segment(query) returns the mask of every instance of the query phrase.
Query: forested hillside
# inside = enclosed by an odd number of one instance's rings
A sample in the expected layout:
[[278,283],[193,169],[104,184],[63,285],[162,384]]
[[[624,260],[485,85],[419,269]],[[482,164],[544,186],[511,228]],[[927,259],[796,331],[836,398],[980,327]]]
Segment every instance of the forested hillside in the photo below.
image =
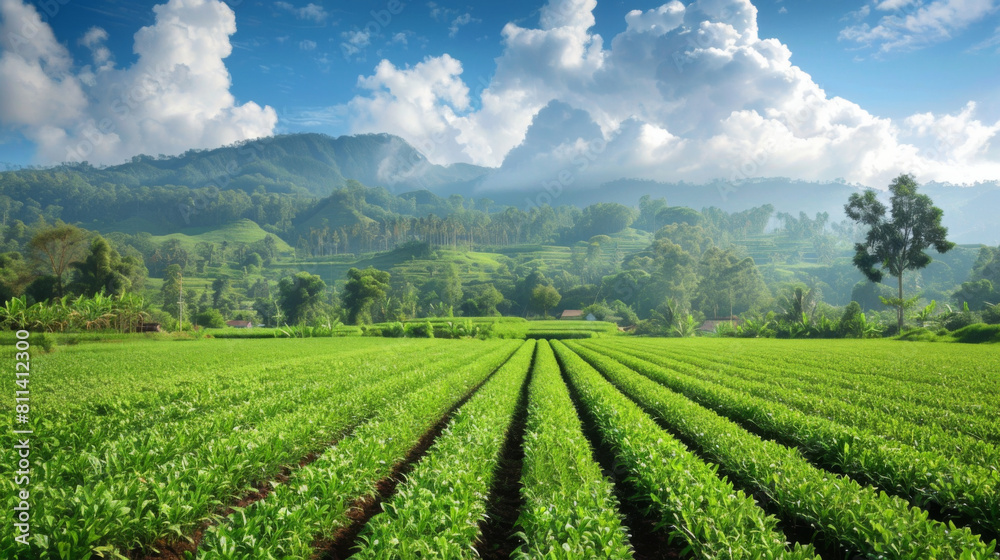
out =
[[[320,317],[354,317],[346,298],[351,269],[382,271],[389,276],[361,275],[372,294],[363,300],[364,316],[380,322],[433,316],[538,315],[583,309],[626,326],[669,331],[682,319],[694,321],[735,315],[791,318],[838,317],[852,300],[867,312],[886,313],[882,298],[892,298],[891,287],[867,281],[851,261],[853,246],[866,232],[841,214],[849,193],[858,191],[844,184],[825,193],[823,200],[841,200],[839,213],[787,211],[768,203],[731,210],[733,199],[752,200],[760,185],[746,184],[719,205],[694,206],[694,186],[660,195],[655,183],[622,183],[622,190],[643,185],[653,189],[630,203],[624,194],[576,206],[591,194],[577,193],[558,198],[559,204],[503,204],[468,188],[465,194],[367,184],[345,174],[377,181],[387,149],[423,166],[420,175],[450,189],[487,171],[479,168],[432,166],[410,147],[385,134],[337,140],[317,135],[296,135],[170,158],[137,157],[131,164],[99,169],[82,164],[0,173],[0,296],[23,298],[26,305],[64,297],[92,296],[99,292],[142,294],[155,317],[169,325],[184,307],[187,320],[249,319],[266,324]],[[975,314],[998,301],[994,249],[971,243],[934,257],[930,266],[905,277],[905,289],[919,308],[940,301],[937,310]],[[981,189],[958,198],[958,204],[975,204],[992,191]],[[295,285],[310,285],[305,302],[289,303]],[[254,161],[227,171],[227,163],[249,155]],[[940,186],[926,189],[940,199]]]

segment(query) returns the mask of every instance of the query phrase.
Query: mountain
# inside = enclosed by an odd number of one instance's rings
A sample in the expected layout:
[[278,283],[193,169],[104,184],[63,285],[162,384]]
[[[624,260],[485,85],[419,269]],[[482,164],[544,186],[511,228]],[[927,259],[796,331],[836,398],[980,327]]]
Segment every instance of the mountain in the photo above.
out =
[[[253,193],[261,187],[271,193],[292,193],[323,200],[295,220],[299,227],[342,226],[379,218],[383,210],[413,215],[448,213],[448,195],[459,194],[466,198],[488,198],[495,202],[493,207],[514,206],[526,211],[545,204],[584,207],[601,201],[635,205],[643,195],[666,198],[668,205],[701,209],[713,206],[733,213],[769,203],[779,212],[813,214],[827,211],[832,221],[844,220],[843,207],[850,195],[862,188],[840,182],[815,183],[782,178],[749,179],[733,183],[722,181],[707,184],[673,183],[631,178],[628,166],[594,174],[590,159],[575,157],[559,164],[538,159],[537,151],[571,144],[570,140],[599,134],[599,130],[571,108],[553,104],[545,110],[548,119],[534,125],[524,143],[513,150],[498,170],[466,164],[436,165],[400,137],[384,134],[332,137],[320,134],[294,134],[254,140],[211,150],[191,150],[179,156],[135,156],[130,163],[99,169],[85,164],[68,164],[52,168],[0,172],[0,194],[25,204],[24,215],[43,214],[49,207],[61,210],[63,219],[96,225],[118,222],[127,217],[142,221],[162,234],[199,224],[188,220],[191,210],[202,212],[193,218],[218,221],[225,219],[212,217],[204,194],[191,198],[187,190],[213,186]],[[963,186],[929,183],[922,188],[944,212],[944,224],[950,228],[950,238],[960,243],[1000,244],[1000,230],[996,226],[996,208],[1000,207],[1000,182]],[[331,196],[334,190],[360,184],[387,189],[386,196],[369,193],[363,217],[355,214],[358,204],[344,204],[343,195]]]
[[[776,211],[797,215],[801,212],[811,215],[825,211],[833,222],[845,220],[844,207],[851,194],[862,191],[863,187],[837,182],[818,183],[781,178],[756,178],[733,183],[722,181],[707,184],[675,183],[623,178],[597,185],[576,181],[571,185],[559,188],[552,183],[540,183],[532,189],[480,190],[475,193],[476,197],[488,197],[500,205],[511,205],[526,210],[543,204],[585,206],[600,202],[616,202],[634,207],[642,196],[663,197],[670,206],[684,206],[699,210],[715,206],[728,212],[737,212],[770,203]],[[1000,206],[1000,181],[964,186],[930,183],[923,185],[921,191],[930,196],[934,203],[944,211],[943,224],[949,228],[949,239],[964,244],[1000,244],[1000,230],[997,226],[997,210]],[[888,197],[884,196],[884,202],[888,204]]]
[[125,164],[98,169],[87,166],[72,166],[73,171],[83,173],[90,184],[109,183],[132,187],[174,185],[196,188],[214,185],[221,189],[238,189],[251,192],[261,185],[270,192],[293,192],[302,190],[322,198],[352,179],[371,186],[381,186],[398,193],[415,190],[461,189],[489,172],[487,168],[464,164],[441,166],[429,162],[426,157],[399,137],[386,134],[367,134],[334,138],[323,134],[292,134],[246,141],[230,146],[209,150],[192,150],[174,157],[140,155]]

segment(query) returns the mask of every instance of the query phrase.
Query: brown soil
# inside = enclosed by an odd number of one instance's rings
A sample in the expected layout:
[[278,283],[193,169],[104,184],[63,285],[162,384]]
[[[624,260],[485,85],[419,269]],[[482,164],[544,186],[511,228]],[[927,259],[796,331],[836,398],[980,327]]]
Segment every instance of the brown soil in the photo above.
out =
[[612,450],[603,440],[592,418],[580,402],[578,393],[563,372],[563,378],[568,387],[573,404],[582,422],[584,433],[591,445],[595,460],[601,467],[606,477],[613,482],[615,495],[619,503],[619,510],[624,518],[623,525],[630,536],[629,541],[633,549],[633,555],[636,560],[663,560],[681,558],[684,543],[678,539],[669,543],[669,528],[657,528],[657,519],[645,513],[641,503],[635,497],[635,487],[627,481],[628,473],[625,467],[616,463]]
[[[480,536],[474,549],[483,560],[509,559],[513,551],[521,544],[515,536],[517,519],[524,505],[524,501],[520,491],[524,457],[523,442],[526,429],[528,394],[528,390],[531,380],[531,369],[522,386],[515,413],[507,432],[507,436],[499,456],[498,471],[494,473],[493,483],[487,501],[487,519],[480,523]],[[532,359],[532,370],[535,363]]]
[[383,511],[382,504],[394,496],[398,485],[416,466],[426,454],[460,408],[484,385],[490,380],[503,365],[492,372],[450,408],[448,412],[432,427],[423,434],[416,445],[409,452],[403,460],[395,465],[390,475],[376,482],[376,494],[355,499],[347,513],[350,523],[337,531],[331,539],[318,539],[313,545],[315,550],[313,560],[341,560],[351,557],[359,546],[358,537],[370,519]]
[[[162,540],[155,542],[152,546],[133,549],[124,555],[131,560],[184,560],[186,553],[195,555],[207,529],[233,512],[236,507],[245,508],[265,498],[272,492],[275,485],[287,483],[293,468],[286,466],[270,480],[257,482],[250,491],[239,498],[229,506],[217,512],[215,518],[204,522],[187,537],[182,540]],[[314,451],[302,458],[294,468],[301,468],[317,460],[322,452]],[[332,447],[354,430],[352,426],[338,437],[329,441],[324,448]]]

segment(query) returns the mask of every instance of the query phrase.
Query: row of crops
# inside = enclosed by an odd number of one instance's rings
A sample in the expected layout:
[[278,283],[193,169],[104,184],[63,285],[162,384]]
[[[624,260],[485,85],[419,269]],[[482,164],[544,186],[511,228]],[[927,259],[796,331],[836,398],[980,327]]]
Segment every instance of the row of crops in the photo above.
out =
[[[80,345],[33,357],[31,535],[26,547],[5,530],[0,550],[4,558],[344,558],[629,558],[649,556],[711,558],[997,558],[995,539],[1000,531],[1000,426],[996,414],[1000,357],[983,349],[871,341],[654,340],[611,338],[552,341],[387,339],[215,340]],[[7,510],[17,505],[15,441],[5,433],[0,459]],[[13,415],[12,405],[1,403],[0,414]]]
[[365,334],[372,336],[401,337],[427,337],[432,332],[434,338],[461,338],[466,337],[516,339],[573,339],[606,337],[620,334],[618,328],[614,323],[602,321],[568,320],[540,320],[528,321],[522,318],[508,317],[481,317],[477,318],[440,318],[408,321],[404,323],[383,323],[366,328]]

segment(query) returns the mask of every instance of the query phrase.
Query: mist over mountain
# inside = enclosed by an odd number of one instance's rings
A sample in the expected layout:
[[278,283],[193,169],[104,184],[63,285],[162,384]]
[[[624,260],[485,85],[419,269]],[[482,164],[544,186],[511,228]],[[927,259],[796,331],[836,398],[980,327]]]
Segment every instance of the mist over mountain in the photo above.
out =
[[465,164],[443,166],[430,163],[425,156],[398,137],[386,134],[366,134],[334,138],[323,134],[306,133],[285,135],[252,140],[211,150],[191,150],[175,157],[141,155],[124,164],[102,168],[75,167],[71,170],[92,181],[120,184],[132,187],[174,185],[198,188],[213,185],[221,189],[236,189],[252,191],[261,185],[270,192],[292,192],[302,189],[314,196],[328,196],[333,190],[344,186],[350,178],[368,185],[382,186],[396,192],[457,188],[487,174],[489,169]]
[[[851,193],[863,188],[840,181],[810,182],[781,178],[732,178],[704,184],[654,181],[630,176],[631,167],[610,165],[616,160],[614,143],[597,142],[599,130],[585,114],[564,104],[552,103],[540,113],[522,144],[512,150],[499,169],[466,164],[436,165],[403,139],[389,134],[367,134],[334,138],[320,134],[294,134],[254,140],[212,150],[191,150],[179,156],[135,156],[130,163],[102,168],[81,164],[68,164],[45,170],[101,190],[117,185],[133,188],[174,186],[195,189],[214,187],[220,190],[265,191],[323,198],[353,179],[367,186],[383,187],[395,195],[424,191],[443,198],[457,193],[466,198],[488,198],[500,206],[515,206],[525,210],[546,204],[584,207],[601,201],[635,205],[642,196],[665,197],[669,205],[696,208],[718,207],[731,213],[770,203],[777,212],[813,214],[826,211],[834,222],[844,219],[843,207]],[[962,187],[928,182],[922,189],[945,211],[944,222],[950,229],[952,239],[961,243],[997,243],[1000,233],[995,225],[996,208],[1000,207],[1000,183],[991,182]],[[38,169],[5,172],[14,177],[28,177]]]
[[[776,211],[793,214],[826,212],[835,222],[844,219],[843,207],[850,195],[865,187],[837,181],[808,181],[766,176],[774,155],[766,152],[734,158],[731,152],[719,153],[717,167],[726,171],[727,177],[705,183],[657,181],[643,161],[657,159],[656,154],[636,151],[635,146],[656,131],[635,119],[626,120],[616,134],[607,139],[589,113],[560,101],[551,101],[533,119],[522,142],[510,151],[500,167],[475,182],[478,196],[486,196],[502,204],[528,207],[546,204],[569,204],[583,207],[594,203],[612,201],[634,206],[643,195],[666,198],[668,204],[700,209],[713,206],[733,213],[766,204],[774,206]],[[978,183],[972,186],[955,186],[932,182],[924,185],[924,190],[945,212],[944,220],[954,239],[964,243],[995,242],[1000,235],[993,223],[1000,192],[997,182]],[[685,163],[677,162],[678,171]]]

